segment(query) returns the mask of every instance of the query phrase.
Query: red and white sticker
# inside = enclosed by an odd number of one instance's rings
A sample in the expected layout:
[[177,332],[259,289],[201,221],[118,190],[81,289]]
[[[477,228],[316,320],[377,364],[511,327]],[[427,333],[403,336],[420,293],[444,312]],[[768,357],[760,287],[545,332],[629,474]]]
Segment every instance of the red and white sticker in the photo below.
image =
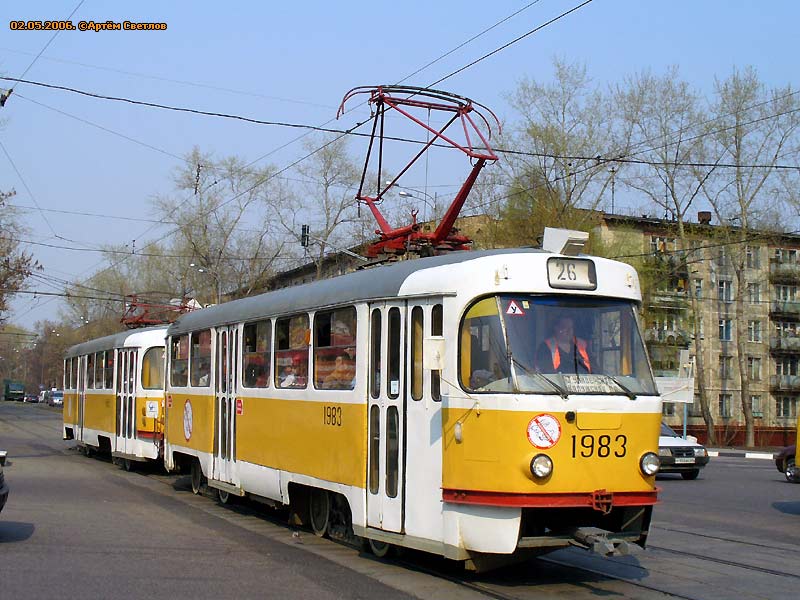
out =
[[236,411],[236,415],[240,416],[243,415],[243,402],[242,398],[236,398],[235,405]]
[[554,446],[559,440],[561,436],[561,425],[557,418],[550,414],[540,414],[533,418],[529,423],[527,429],[527,437],[531,444],[540,449],[548,449]]
[[516,301],[511,300],[507,308],[506,313],[508,315],[524,316],[526,314]]

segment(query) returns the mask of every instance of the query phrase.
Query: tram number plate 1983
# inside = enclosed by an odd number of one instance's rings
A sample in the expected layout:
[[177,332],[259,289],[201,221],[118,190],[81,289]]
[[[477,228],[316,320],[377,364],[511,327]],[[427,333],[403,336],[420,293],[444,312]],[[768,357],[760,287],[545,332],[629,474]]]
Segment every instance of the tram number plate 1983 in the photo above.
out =
[[550,286],[554,288],[573,289],[585,289],[592,290],[596,289],[597,285],[595,266],[591,259],[559,258],[549,258],[547,264],[548,278]]

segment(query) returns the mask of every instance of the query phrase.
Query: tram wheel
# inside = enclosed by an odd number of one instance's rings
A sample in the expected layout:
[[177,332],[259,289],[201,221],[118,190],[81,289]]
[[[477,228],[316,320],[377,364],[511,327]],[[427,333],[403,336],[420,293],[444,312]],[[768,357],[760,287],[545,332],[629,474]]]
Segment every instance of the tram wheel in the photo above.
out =
[[229,492],[224,490],[218,489],[218,499],[221,504],[226,505],[233,503],[233,496]]
[[135,467],[134,462],[129,459],[126,458],[122,460],[122,465],[123,469],[127,472],[131,472],[135,470]]
[[698,469],[693,469],[693,470],[681,472],[681,475],[684,480],[694,480],[699,476],[700,470]]
[[384,558],[388,556],[392,553],[393,548],[392,544],[369,538],[371,539],[366,540],[370,550],[376,557],[380,558]]
[[201,494],[202,488],[204,481],[204,477],[202,473],[202,469],[199,460],[195,459],[192,463],[191,468],[191,482],[192,492],[195,494]]
[[330,510],[330,497],[328,491],[314,488],[310,491],[309,498],[309,521],[313,533],[319,537],[324,537],[328,530]]

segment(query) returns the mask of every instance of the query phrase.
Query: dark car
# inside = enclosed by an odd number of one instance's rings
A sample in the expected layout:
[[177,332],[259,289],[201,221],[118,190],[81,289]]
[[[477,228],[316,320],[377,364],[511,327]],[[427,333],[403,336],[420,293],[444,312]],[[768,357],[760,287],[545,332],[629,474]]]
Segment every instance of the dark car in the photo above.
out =
[[662,423],[659,439],[659,456],[661,463],[658,473],[680,473],[683,479],[690,480],[696,479],[700,473],[700,469],[708,463],[709,457],[706,448],[695,441],[684,439],[667,425]]
[[0,512],[4,507],[9,493],[9,489],[4,479],[3,466],[5,462],[5,451],[0,451]]
[[800,483],[800,469],[797,468],[795,460],[796,452],[796,445],[791,445],[783,448],[773,455],[777,470],[783,474],[788,482]]

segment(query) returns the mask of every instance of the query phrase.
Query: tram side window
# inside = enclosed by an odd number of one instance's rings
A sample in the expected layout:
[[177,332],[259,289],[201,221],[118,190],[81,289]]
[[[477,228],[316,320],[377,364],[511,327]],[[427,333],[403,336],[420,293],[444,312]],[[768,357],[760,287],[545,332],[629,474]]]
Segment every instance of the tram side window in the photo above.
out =
[[113,389],[114,358],[114,351],[107,351],[102,354],[104,354],[103,365],[104,389]]
[[420,306],[416,306],[412,309],[411,322],[411,393],[412,399],[417,401],[422,399],[423,393],[423,382],[422,351],[424,332],[424,327],[423,308]]
[[372,398],[378,398],[380,394],[381,334],[381,309],[373,309],[371,317],[370,356],[370,393]]
[[188,334],[170,338],[170,384],[174,387],[183,387],[187,386],[188,380],[188,370],[189,338]]
[[380,430],[380,410],[378,404],[373,404],[370,408],[370,453],[369,476],[369,489],[371,494],[377,494],[379,490],[379,466]]
[[355,386],[356,366],[356,312],[354,306],[330,311],[318,312],[314,318],[314,382],[317,389],[353,390]]
[[72,387],[70,378],[71,370],[71,365],[72,359],[68,358],[63,361],[63,389],[71,389]]
[[[431,334],[434,336],[443,336],[443,307],[440,303],[433,306],[431,316]],[[441,387],[440,383],[441,377],[441,372],[437,370],[431,370],[431,396],[434,401],[441,401]]]
[[142,387],[145,389],[162,389],[164,381],[164,347],[153,347],[147,350],[142,360]]
[[310,339],[309,322],[308,315],[304,314],[276,320],[275,328],[275,386],[281,388],[306,388],[308,379],[308,347]]
[[270,320],[257,321],[259,322],[248,323],[244,325],[244,345],[243,349],[244,355],[244,376],[243,381],[245,387],[256,388],[267,388],[270,377],[272,324]]
[[211,330],[198,331],[191,334],[191,361],[190,374],[191,386],[196,387],[204,387],[209,385],[210,381],[211,359]]
[[95,389],[105,389],[104,374],[105,376],[104,367],[104,352],[98,352],[94,354],[95,376]]
[[78,373],[78,368],[79,358],[74,356],[71,360],[71,379],[72,389],[77,389]]
[[401,334],[401,316],[398,308],[391,308],[388,317],[388,342],[387,371],[387,382],[388,396],[391,398],[397,398],[400,393],[400,365],[402,352],[401,345],[402,341]]
[[86,364],[86,389],[95,389],[95,375],[94,368],[95,354],[88,354]]
[[465,389],[475,391],[492,382],[508,378],[510,372],[501,322],[496,297],[489,297],[476,302],[468,311],[464,318],[461,329],[459,379]]

